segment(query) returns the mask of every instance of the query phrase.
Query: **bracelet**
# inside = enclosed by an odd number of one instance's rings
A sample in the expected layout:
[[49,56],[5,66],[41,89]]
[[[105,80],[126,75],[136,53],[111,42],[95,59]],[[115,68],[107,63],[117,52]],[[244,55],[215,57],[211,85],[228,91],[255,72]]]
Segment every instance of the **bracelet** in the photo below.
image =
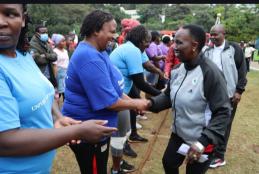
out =
[[192,144],[198,149],[196,150],[201,153],[204,151],[204,146],[199,142],[197,141]]

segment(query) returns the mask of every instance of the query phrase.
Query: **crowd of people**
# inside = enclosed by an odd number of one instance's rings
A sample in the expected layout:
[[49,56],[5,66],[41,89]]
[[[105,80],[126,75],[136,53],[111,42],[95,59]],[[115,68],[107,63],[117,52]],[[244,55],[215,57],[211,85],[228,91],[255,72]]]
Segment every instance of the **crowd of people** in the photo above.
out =
[[[21,4],[0,4],[0,11],[0,153],[0,173],[50,173],[53,160],[55,153],[55,149],[68,143],[70,148],[74,154],[82,174],[96,173],[101,174],[106,174],[110,148],[112,160],[111,174],[122,174],[136,170],[135,166],[124,160],[123,154],[134,158],[138,156],[129,144],[134,143],[144,143],[149,141],[137,132],[138,127],[137,118],[146,119],[145,112],[150,111],[155,113],[171,108],[173,119],[171,135],[162,159],[162,163],[166,174],[179,174],[179,168],[186,158],[186,173],[203,174],[210,168],[217,168],[226,164],[225,155],[232,125],[238,104],[245,89],[247,81],[246,75],[249,70],[249,63],[255,50],[250,44],[230,42],[225,39],[226,32],[223,25],[217,24],[211,27],[209,39],[202,26],[192,24],[182,25],[173,35],[162,35],[157,31],[150,31],[137,20],[125,19],[121,21],[122,30],[120,35],[116,34],[117,24],[111,13],[98,10],[93,11],[85,16],[81,26],[80,33],[83,40],[79,41],[75,32],[70,32],[66,35],[54,32],[50,38],[47,26],[37,25],[33,36],[28,43],[28,33],[29,17],[26,6]],[[189,148],[185,155],[177,152],[183,144],[187,144]],[[205,160],[201,161],[203,155],[208,155]],[[146,97],[140,96],[141,92],[145,93]]]

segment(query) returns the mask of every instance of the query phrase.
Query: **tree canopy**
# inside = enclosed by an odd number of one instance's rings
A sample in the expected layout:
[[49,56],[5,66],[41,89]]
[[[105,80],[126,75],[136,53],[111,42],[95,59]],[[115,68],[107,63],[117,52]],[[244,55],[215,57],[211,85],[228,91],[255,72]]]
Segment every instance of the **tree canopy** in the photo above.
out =
[[28,10],[32,23],[29,28],[30,30],[30,36],[32,36],[34,32],[34,29],[37,25],[45,23],[48,28],[50,34],[55,33],[68,34],[68,32],[74,30],[79,33],[81,25],[85,15],[96,9],[100,9],[112,13],[117,23],[120,24],[120,20],[124,18],[128,18],[130,17],[119,10],[119,5],[89,4],[30,4],[28,6]]
[[[218,13],[221,13],[221,23],[225,25],[227,33],[227,38],[230,40],[239,42],[242,40],[246,42],[253,40],[259,36],[259,4],[253,5],[252,4],[248,5],[244,4],[241,5],[231,4],[159,4],[29,4],[28,8],[32,23],[30,27],[30,36],[34,33],[34,29],[37,24],[45,23],[49,30],[49,34],[56,33],[66,34],[70,31],[75,30],[78,34],[82,22],[85,15],[95,9],[99,9],[107,11],[113,14],[118,24],[118,33],[120,30],[120,23],[121,19],[131,17],[120,10],[120,6],[126,9],[137,9],[138,15],[140,15],[140,22],[150,30],[176,30],[179,26],[190,23],[202,25],[206,32],[209,32],[211,27],[215,24],[216,17]],[[165,18],[164,22],[161,21],[163,14]]]
[[[144,5],[138,5],[137,8],[140,16],[140,21],[151,30],[159,30],[163,29],[170,30],[176,30],[179,26],[190,23],[197,24],[203,26],[206,32],[209,32],[211,27],[215,24],[216,18],[218,13],[221,13],[221,23],[225,25],[227,33],[227,39],[238,42],[242,40],[246,42],[253,40],[259,35],[259,4],[253,5],[237,4],[219,4],[215,5],[209,4],[151,4],[146,4]],[[161,20],[161,15],[165,15],[165,20],[163,24]]]

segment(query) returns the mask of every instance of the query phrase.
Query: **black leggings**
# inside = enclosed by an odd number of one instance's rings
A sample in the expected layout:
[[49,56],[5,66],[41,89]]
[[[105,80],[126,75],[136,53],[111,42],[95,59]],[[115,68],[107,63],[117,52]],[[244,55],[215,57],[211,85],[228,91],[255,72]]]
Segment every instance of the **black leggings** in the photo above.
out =
[[107,165],[109,153],[110,139],[110,138],[104,142],[102,142],[95,144],[82,143],[73,145],[70,145],[70,147],[74,153],[76,157],[78,164],[80,168],[81,174],[93,174],[93,168],[94,156],[96,159],[97,173],[100,174],[107,174]]
[[[176,152],[182,144],[185,143],[182,138],[173,133],[172,133],[167,147],[164,153],[163,158],[162,160],[164,169],[166,174],[179,174],[179,168],[182,164],[185,158],[186,157]],[[204,163],[194,162],[191,164],[188,163],[186,166],[186,174],[203,174],[208,170],[210,162],[211,162],[211,154],[209,154],[209,160],[205,161]]]
[[247,70],[248,73],[250,70],[250,62],[251,58],[245,58]]
[[[136,132],[137,128],[136,130],[136,117],[137,115],[135,111],[131,110],[130,111],[130,118],[131,130],[132,132]],[[129,97],[134,98],[140,98],[140,91],[133,83],[133,85],[128,95]]]

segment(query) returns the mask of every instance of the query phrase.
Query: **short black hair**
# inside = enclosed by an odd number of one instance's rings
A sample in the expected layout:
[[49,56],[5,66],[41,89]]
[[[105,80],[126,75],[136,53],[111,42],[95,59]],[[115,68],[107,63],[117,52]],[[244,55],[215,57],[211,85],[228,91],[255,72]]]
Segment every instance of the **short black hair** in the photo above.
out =
[[114,18],[111,13],[106,12],[99,10],[94,10],[94,11],[85,16],[85,17],[82,24],[80,31],[80,35],[83,37],[89,37],[92,33],[97,32],[99,32],[102,28],[103,24],[110,21],[114,19]]
[[16,49],[21,53],[25,56],[28,50],[29,43],[28,34],[29,29],[28,28],[28,24],[32,22],[31,21],[27,11],[27,6],[26,4],[22,4],[23,13],[25,18],[25,25],[21,30],[17,45],[16,44]]
[[155,41],[157,37],[160,37],[160,35],[158,31],[152,31],[151,34],[151,41]]
[[193,24],[187,24],[189,25],[185,25],[181,28],[189,30],[191,36],[194,40],[198,42],[198,51],[201,51],[205,44],[206,40],[206,34],[204,30],[201,26]]
[[125,40],[128,41],[132,42],[135,46],[139,48],[140,44],[145,40],[147,36],[149,36],[148,30],[142,25],[138,25],[140,26],[137,26],[133,28],[127,33],[126,38]]
[[39,32],[40,28],[47,28],[47,27],[41,24],[38,24],[35,28],[35,32]]
[[162,37],[162,41],[164,44],[168,44],[171,40],[170,36],[164,36]]

